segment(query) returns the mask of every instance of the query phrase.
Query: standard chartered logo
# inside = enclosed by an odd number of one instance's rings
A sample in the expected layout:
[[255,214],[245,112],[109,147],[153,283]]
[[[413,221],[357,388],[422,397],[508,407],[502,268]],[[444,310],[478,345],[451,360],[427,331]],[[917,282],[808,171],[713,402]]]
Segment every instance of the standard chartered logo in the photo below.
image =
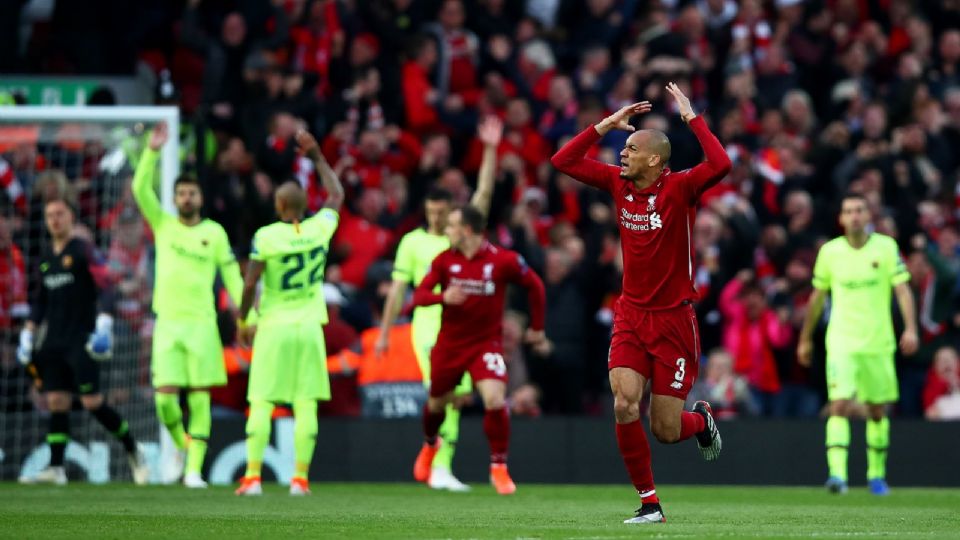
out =
[[621,225],[626,229],[636,231],[642,231],[660,229],[663,227],[662,217],[658,212],[644,213],[632,213],[622,207],[621,212]]

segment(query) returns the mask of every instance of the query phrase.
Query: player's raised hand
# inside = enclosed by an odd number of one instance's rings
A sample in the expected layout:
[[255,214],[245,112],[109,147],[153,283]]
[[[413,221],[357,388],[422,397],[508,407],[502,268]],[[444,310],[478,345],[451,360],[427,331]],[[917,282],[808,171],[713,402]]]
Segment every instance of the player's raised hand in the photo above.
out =
[[808,338],[800,338],[797,349],[797,358],[800,365],[804,367],[810,367],[812,362],[813,348],[812,340]]
[[384,356],[388,349],[388,343],[389,333],[381,331],[374,345],[374,350],[375,358],[380,359]]
[[478,127],[478,136],[484,146],[493,147],[499,146],[503,132],[503,123],[499,118],[493,115],[488,115]]
[[902,334],[899,343],[902,353],[907,356],[913,355],[918,350],[918,336],[915,330],[907,329]]
[[161,122],[156,125],[151,133],[148,143],[148,145],[151,150],[158,151],[162,148],[167,141],[169,136],[168,128],[165,122]]
[[676,83],[670,82],[666,87],[667,92],[673,96],[678,106],[680,115],[684,122],[690,122],[696,115],[689,100]]
[[295,133],[295,137],[299,151],[312,159],[316,159],[320,155],[318,142],[306,129],[300,129]]
[[443,305],[458,305],[463,304],[468,297],[461,287],[454,285],[446,288],[443,292]]
[[594,126],[600,135],[604,135],[613,129],[621,130],[631,132],[635,131],[635,128],[629,124],[629,120],[632,116],[648,112],[652,109],[652,105],[648,101],[643,101],[623,107],[609,116],[605,118],[599,123]]

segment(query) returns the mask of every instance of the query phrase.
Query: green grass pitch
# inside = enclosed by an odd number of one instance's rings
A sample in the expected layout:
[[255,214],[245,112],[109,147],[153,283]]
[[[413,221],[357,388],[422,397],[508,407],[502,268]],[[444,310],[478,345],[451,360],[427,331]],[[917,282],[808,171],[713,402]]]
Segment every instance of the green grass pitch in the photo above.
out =
[[411,538],[419,540],[455,538],[559,538],[582,539],[627,538],[960,538],[960,490],[894,488],[890,497],[871,497],[864,488],[854,488],[845,496],[828,495],[823,489],[805,488],[658,486],[669,523],[650,525],[623,525],[622,520],[630,516],[638,501],[629,486],[521,485],[515,497],[498,497],[489,486],[476,485],[469,494],[439,493],[415,484],[314,484],[312,497],[291,498],[283,487],[270,484],[259,498],[240,498],[223,486],[200,491],[175,486],[145,487],[118,484],[98,486],[75,483],[66,487],[24,486],[0,483],[0,538],[22,539],[87,538],[127,540],[222,538]]

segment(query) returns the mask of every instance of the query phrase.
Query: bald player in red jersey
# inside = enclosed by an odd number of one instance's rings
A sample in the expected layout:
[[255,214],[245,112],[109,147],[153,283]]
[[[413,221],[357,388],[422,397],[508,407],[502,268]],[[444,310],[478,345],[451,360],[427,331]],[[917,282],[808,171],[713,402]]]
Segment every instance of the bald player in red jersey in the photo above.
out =
[[651,110],[648,101],[627,106],[587,129],[563,146],[550,160],[556,169],[582,182],[610,193],[615,203],[624,260],[623,292],[616,305],[608,365],[614,401],[618,445],[631,479],[641,498],[641,508],[626,523],[650,523],[666,521],[654,487],[649,445],[640,419],[639,406],[647,380],[651,380],[651,431],[660,442],[670,444],[696,437],[703,458],[714,461],[719,455],[722,443],[708,403],[697,401],[692,412],[683,409],[685,399],[697,376],[700,353],[697,321],[692,302],[698,297],[693,282],[693,248],[691,236],[699,196],[729,173],[731,163],[718,139],[710,132],[703,119],[694,113],[688,99],[673,82],[666,89],[678,104],[680,115],[697,137],[706,159],[694,168],[676,173],[665,167],[672,151],[667,135],[653,129],[632,132],[620,154],[621,167],[584,158],[589,148],[612,129],[635,131],[628,122],[631,116]]
[[[516,252],[490,245],[483,237],[484,217],[475,207],[465,206],[449,213],[446,231],[451,247],[434,258],[429,272],[414,292],[414,305],[421,306],[443,303],[441,327],[430,357],[430,392],[423,414],[424,444],[415,463],[415,475],[428,473],[434,456],[442,443],[437,434],[444,419],[446,406],[453,398],[454,390],[466,372],[470,373],[482,398],[485,410],[483,425],[491,450],[490,481],[500,495],[515,493],[516,487],[508,472],[506,463],[510,431],[508,412],[505,407],[507,372],[502,352],[502,324],[507,284],[515,283],[527,288],[531,322],[525,341],[535,345],[544,341],[545,292],[543,283]],[[443,292],[433,292],[438,284]]]

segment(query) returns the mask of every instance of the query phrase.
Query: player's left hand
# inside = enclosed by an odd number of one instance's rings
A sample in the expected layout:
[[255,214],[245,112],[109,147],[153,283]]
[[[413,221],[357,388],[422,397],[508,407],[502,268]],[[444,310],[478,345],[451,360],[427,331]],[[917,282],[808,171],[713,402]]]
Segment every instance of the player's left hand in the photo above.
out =
[[539,330],[527,329],[524,341],[528,344],[535,347],[544,343],[547,339],[544,330]]
[[301,129],[296,132],[295,137],[299,149],[303,154],[309,156],[312,160],[320,156],[319,145],[315,138],[305,129]]
[[677,84],[671,81],[666,87],[667,92],[673,96],[678,106],[680,115],[684,122],[690,122],[696,115],[692,108],[689,98],[682,92]]
[[498,147],[501,141],[503,132],[503,123],[499,118],[493,115],[489,115],[483,120],[478,129],[478,136],[483,145],[489,147]]
[[94,360],[101,361],[109,360],[112,356],[112,349],[113,341],[112,330],[113,320],[111,316],[107,314],[100,314],[97,318],[94,332],[90,334],[85,348],[88,353]]
[[910,330],[905,330],[902,334],[899,343],[902,353],[908,356],[912,355],[918,350],[918,337],[916,331]]

